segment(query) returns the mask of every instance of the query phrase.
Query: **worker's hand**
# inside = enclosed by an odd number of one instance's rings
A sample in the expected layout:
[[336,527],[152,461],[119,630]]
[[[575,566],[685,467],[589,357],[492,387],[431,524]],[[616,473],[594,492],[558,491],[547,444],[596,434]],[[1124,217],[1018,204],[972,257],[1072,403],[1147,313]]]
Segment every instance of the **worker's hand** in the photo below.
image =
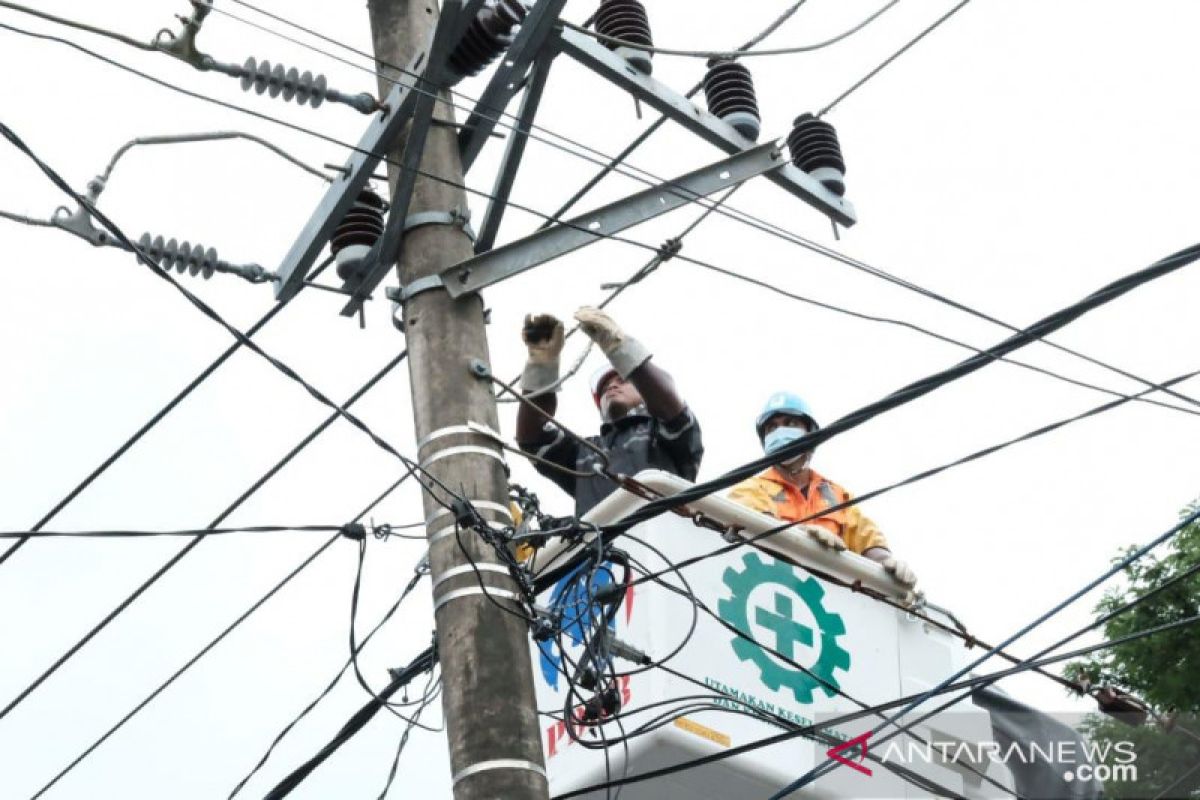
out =
[[608,314],[594,307],[583,306],[575,314],[575,318],[579,323],[581,330],[601,348],[608,355],[621,345],[626,338],[624,333]]
[[842,539],[838,535],[819,525],[800,525],[800,529],[806,533],[824,547],[832,549],[836,551],[843,551],[847,549],[846,545]]
[[564,345],[564,327],[562,322],[550,313],[525,316],[522,332],[522,338],[528,350],[528,362],[534,364],[557,365]]
[[917,582],[917,577],[912,569],[904,562],[890,555],[880,563],[888,574],[889,574],[899,583],[908,588],[914,587]]

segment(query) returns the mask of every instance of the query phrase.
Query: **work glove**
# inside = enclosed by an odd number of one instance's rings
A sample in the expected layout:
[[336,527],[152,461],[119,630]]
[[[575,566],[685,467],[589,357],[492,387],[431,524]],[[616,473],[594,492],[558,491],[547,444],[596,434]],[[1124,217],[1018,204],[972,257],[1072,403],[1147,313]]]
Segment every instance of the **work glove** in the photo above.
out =
[[527,349],[527,360],[522,374],[521,383],[522,390],[527,393],[542,390],[557,382],[559,375],[561,353],[563,349],[565,336],[562,322],[551,314],[526,315],[522,331],[522,337]]
[[917,582],[917,577],[912,569],[904,562],[892,556],[888,556],[881,564],[887,573],[891,575],[896,581],[907,588],[913,587]]
[[575,314],[575,319],[579,322],[580,328],[591,340],[597,344],[623,379],[628,379],[629,375],[651,357],[650,351],[637,340],[624,333],[611,317],[595,307],[583,306]]
[[823,546],[838,551],[843,551],[847,549],[845,542],[838,535],[819,525],[800,525],[800,529],[806,533],[813,539]]

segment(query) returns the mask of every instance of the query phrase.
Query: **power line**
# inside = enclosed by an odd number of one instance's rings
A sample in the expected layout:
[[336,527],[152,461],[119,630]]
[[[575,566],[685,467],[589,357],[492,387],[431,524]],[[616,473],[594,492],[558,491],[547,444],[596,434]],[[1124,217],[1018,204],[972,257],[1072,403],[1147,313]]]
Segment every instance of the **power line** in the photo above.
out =
[[[342,535],[352,535],[355,531],[348,525],[284,525],[276,526],[260,525],[255,526],[170,530],[129,530],[113,529],[86,531],[0,531],[0,539],[13,538],[135,538],[225,535],[239,533],[321,532],[338,532]],[[391,526],[386,524],[368,526],[365,531],[379,538],[386,538],[390,536]],[[358,534],[365,532],[360,525]]]
[[[205,535],[199,535],[186,544],[145,580],[87,633],[73,645],[0,711],[1,720],[128,607],[150,587],[204,541]],[[330,415],[241,494],[213,520],[211,527],[218,526],[337,419],[339,415],[335,413]],[[345,403],[350,407],[405,358],[407,351],[403,351],[378,372]]]
[[[253,604],[191,658],[90,745],[58,773],[33,796],[34,800],[40,797],[79,764],[209,652],[316,559],[327,551],[340,537],[339,533],[331,537]],[[415,473],[411,470],[393,483],[352,519],[350,524],[356,523],[386,498],[407,479]]]
[[563,26],[589,36],[606,45],[618,46],[656,54],[685,57],[711,59],[739,59],[748,57],[789,55],[816,51],[840,42],[864,28],[897,4],[900,0],[891,0],[879,9],[847,30],[828,39],[813,43],[779,48],[761,49],[740,48],[736,50],[695,50],[667,48],[635,42],[607,35],[564,21]]
[[[39,531],[64,508],[68,505],[163,419],[243,346],[240,340],[230,346],[185,387],[78,484],[33,526],[32,532]],[[257,334],[290,301],[285,301],[275,305],[245,332],[248,338]],[[0,565],[27,543],[29,537],[24,537],[0,555]],[[334,260],[331,256],[316,268],[314,276],[319,275]]]
[[[1012,331],[1019,331],[1017,327],[871,266],[732,208],[717,209],[717,213],[858,269]],[[61,43],[176,92],[271,122],[356,152],[359,148],[307,128],[179,87],[95,53],[73,42],[56,37],[34,33],[0,23],[0,27],[25,35]],[[1052,342],[1044,341],[1047,345],[1174,396],[1198,406],[1200,401],[1168,390],[1134,374]],[[416,172],[427,178],[460,188],[475,195],[495,200],[492,195],[423,171],[417,167]],[[617,235],[589,233],[656,252],[658,248]],[[544,214],[509,200],[505,204],[544,219],[551,219]],[[582,154],[567,150],[554,143],[539,139],[552,146],[589,161],[596,160]],[[721,269],[682,255],[683,260],[710,268]],[[691,201],[706,208],[708,201],[698,196]],[[649,179],[623,172],[627,176],[646,183],[653,183]],[[1092,385],[1064,377],[1067,382],[1090,387]],[[386,158],[387,162],[401,169],[409,169]],[[1112,390],[1094,386],[1097,390],[1112,394]],[[921,327],[908,325],[915,330],[924,331]],[[838,310],[837,306],[825,305],[832,310]],[[647,172],[655,180],[663,180]],[[586,147],[563,137],[580,147]],[[496,119],[499,124],[512,127]]]
[[[839,510],[873,499],[894,490],[929,478],[951,469],[980,459],[1017,444],[1037,438],[1079,421],[1104,413],[1125,403],[1129,399],[1120,399],[1094,407],[1078,414],[1050,423],[1021,435],[987,447],[947,463],[928,469],[904,479],[858,496],[829,508],[821,513]],[[722,547],[704,554],[686,559],[675,566],[682,568],[732,551],[746,544],[753,544],[808,521],[814,517],[809,517],[798,521],[782,524],[740,542]],[[1176,377],[1164,383],[1171,385],[1200,376],[1200,369]],[[660,572],[650,578],[665,574]]]
[[272,741],[258,762],[235,786],[228,796],[232,800],[251,779],[266,763],[278,745],[294,727],[316,707],[335,687],[352,665],[354,656],[365,647],[386,622],[390,620],[403,601],[415,588],[420,579],[428,572],[421,567],[426,563],[424,559],[414,570],[414,576],[406,586],[396,601],[373,628],[368,632],[358,644],[357,649],[345,663],[335,676],[315,698],[301,710],[297,716],[285,725]]
[[962,0],[932,24],[890,56],[865,76],[850,87],[828,104],[816,114],[817,119],[822,117],[843,100],[892,63],[901,55],[907,51],[964,7],[971,0]]
[[604,527],[608,533],[618,533],[674,507],[687,504],[730,486],[768,467],[813,449],[822,443],[879,415],[908,403],[986,366],[993,361],[1065,326],[1092,310],[1120,297],[1139,286],[1176,271],[1200,258],[1200,243],[1174,253],[1143,269],[1120,278],[1073,304],[1051,314],[981,353],[908,385],[821,428],[789,444],[775,454],[754,460],[717,478],[697,485],[667,498],[652,501],[616,523]]
[[57,187],[90,212],[99,221],[156,276],[168,283],[192,305],[278,371],[301,387],[320,403],[332,409],[350,424],[367,435],[370,440],[386,452],[396,457],[406,466],[411,466],[424,474],[426,478],[452,497],[458,497],[434,476],[426,472],[379,436],[357,417],[348,413],[284,363],[268,353],[167,272],[160,270],[157,264],[139,246],[134,244],[106,215],[71,188],[63,178],[43,161],[4,123],[0,122],[0,133],[35,163],[38,167]]
[[[1002,641],[997,647],[1006,647],[1035,629],[1111,577],[1125,569],[1153,549],[1169,539],[1184,528],[1200,519],[1200,508],[1148,543],[1119,560],[1101,574]],[[950,684],[981,664],[993,655],[996,648],[992,648],[910,702],[880,725],[872,728],[871,733],[877,734],[903,717]],[[837,762],[828,762],[811,769],[773,796],[770,800],[777,800],[806,785],[837,767]]]
[[[710,755],[649,771],[607,784],[595,784],[555,796],[551,800],[567,800],[604,789],[608,786],[626,785],[654,779],[741,755],[810,734],[818,729],[841,725],[861,719],[876,713],[898,707],[921,695],[915,694],[876,705],[870,709],[852,712],[805,727],[791,730],[716,752]],[[939,694],[993,683],[1004,677],[1010,677],[1037,666],[1044,666],[1171,630],[1200,623],[1199,615],[1132,634],[1117,640],[1106,641],[1067,653],[1041,659],[1037,661],[960,681]],[[959,703],[959,697],[951,702]]]

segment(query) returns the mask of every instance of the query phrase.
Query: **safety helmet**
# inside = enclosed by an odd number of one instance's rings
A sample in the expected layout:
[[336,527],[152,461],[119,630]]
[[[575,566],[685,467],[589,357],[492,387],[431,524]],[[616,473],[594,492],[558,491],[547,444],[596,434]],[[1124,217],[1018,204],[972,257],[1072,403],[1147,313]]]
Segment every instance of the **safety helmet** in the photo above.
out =
[[819,426],[807,402],[798,395],[790,392],[780,391],[771,395],[756,420],[755,428],[760,440],[764,439],[764,426],[769,419],[778,414],[783,414],[801,418],[807,420],[811,429],[815,431]]
[[596,408],[600,408],[601,393],[601,389],[605,382],[612,376],[618,374],[617,370],[610,364],[607,364],[595,371],[591,377],[590,382],[590,388]]

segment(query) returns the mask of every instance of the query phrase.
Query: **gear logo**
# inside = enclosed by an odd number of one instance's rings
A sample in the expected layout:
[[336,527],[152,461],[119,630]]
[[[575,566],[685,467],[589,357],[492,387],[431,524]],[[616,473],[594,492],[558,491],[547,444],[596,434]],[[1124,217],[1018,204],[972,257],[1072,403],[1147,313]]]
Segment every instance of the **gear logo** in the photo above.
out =
[[[765,563],[756,552],[743,556],[744,569],[740,572],[731,566],[723,573],[723,581],[732,593],[732,597],[718,601],[718,613],[721,618],[748,635],[755,635],[751,625],[751,613],[755,625],[770,632],[774,637],[773,648],[794,661],[804,661],[796,646],[818,649],[818,657],[809,669],[810,674],[787,667],[758,645],[739,636],[731,640],[732,648],[740,660],[753,662],[758,666],[762,683],[776,692],[787,686],[800,704],[813,703],[813,689],[819,688],[832,698],[838,685],[835,670],[847,671],[850,666],[850,654],[839,645],[838,638],[845,634],[845,625],[840,615],[830,612],[823,606],[824,588],[814,577],[801,578],[789,564],[775,560]],[[819,630],[796,619],[793,597],[800,598]],[[751,607],[752,595],[761,587],[770,587],[771,605]]]

